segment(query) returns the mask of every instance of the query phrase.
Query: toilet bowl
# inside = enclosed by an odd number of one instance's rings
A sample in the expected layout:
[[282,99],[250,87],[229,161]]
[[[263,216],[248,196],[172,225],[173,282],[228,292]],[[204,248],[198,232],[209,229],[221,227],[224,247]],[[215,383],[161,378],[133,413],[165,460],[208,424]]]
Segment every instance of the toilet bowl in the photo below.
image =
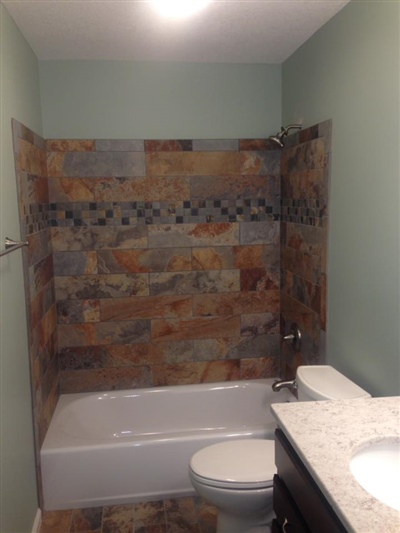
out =
[[[274,441],[265,439],[249,439],[247,440],[233,440],[219,443],[204,448],[193,455],[190,462],[189,475],[192,484],[197,493],[204,499],[218,508],[217,533],[270,533],[270,525],[274,517],[272,500],[273,486],[273,477],[276,471],[274,448]],[[319,365],[299,367],[296,377],[299,401],[344,399],[368,397],[368,393],[330,366]]]
[[217,525],[217,533],[243,533],[270,532],[269,526],[274,516],[272,508],[272,493],[273,477],[276,471],[274,456],[274,441],[261,439],[227,441],[212,445],[201,450],[193,455],[190,462],[189,475],[192,484],[196,491],[202,498],[216,506],[218,510]]

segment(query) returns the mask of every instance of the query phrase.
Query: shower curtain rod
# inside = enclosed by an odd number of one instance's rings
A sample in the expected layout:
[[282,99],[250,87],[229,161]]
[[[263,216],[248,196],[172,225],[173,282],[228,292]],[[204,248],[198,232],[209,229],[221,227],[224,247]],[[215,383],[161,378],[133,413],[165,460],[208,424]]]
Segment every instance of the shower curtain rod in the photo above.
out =
[[25,246],[29,246],[27,241],[16,241],[7,237],[6,237],[4,242],[5,246],[4,250],[0,251],[0,257],[2,257],[16,250]]

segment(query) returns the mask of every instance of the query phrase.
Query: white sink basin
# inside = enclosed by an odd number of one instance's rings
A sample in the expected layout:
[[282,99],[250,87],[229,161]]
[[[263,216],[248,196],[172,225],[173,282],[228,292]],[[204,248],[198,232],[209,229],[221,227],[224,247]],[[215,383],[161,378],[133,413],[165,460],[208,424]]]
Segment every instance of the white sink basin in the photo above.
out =
[[388,437],[381,440],[368,443],[356,452],[352,457],[350,461],[350,469],[357,482],[370,494],[383,503],[395,509],[400,511],[400,439],[393,437]]

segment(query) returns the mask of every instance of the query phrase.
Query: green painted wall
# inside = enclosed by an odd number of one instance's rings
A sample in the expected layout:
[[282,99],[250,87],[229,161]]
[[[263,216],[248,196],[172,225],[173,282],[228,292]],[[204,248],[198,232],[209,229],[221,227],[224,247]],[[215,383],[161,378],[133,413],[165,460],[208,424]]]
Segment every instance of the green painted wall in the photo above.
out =
[[294,118],[303,117],[306,126],[333,118],[333,148],[330,211],[328,291],[328,362],[357,382],[374,395],[394,395],[400,392],[400,316],[399,305],[400,291],[399,188],[400,180],[399,157],[400,140],[399,127],[400,4],[396,2],[375,1],[363,2],[353,0],[283,64],[283,123],[290,123]]
[[[0,259],[0,412],[1,420],[0,443],[1,452],[0,459],[0,533],[31,533],[38,505],[37,501],[32,423],[28,349],[21,252],[17,251]],[[3,243],[6,236],[19,239],[20,233],[11,128],[11,117],[15,118],[40,134],[42,129],[39,90],[38,64],[35,56],[4,8],[0,5],[0,53],[1,61],[0,96],[1,111],[0,168],[0,249],[4,248]]]
[[138,63],[123,61],[40,61],[40,72],[44,138],[133,138],[146,139],[179,138],[233,138],[264,137],[275,132],[281,125],[281,65],[243,64]]

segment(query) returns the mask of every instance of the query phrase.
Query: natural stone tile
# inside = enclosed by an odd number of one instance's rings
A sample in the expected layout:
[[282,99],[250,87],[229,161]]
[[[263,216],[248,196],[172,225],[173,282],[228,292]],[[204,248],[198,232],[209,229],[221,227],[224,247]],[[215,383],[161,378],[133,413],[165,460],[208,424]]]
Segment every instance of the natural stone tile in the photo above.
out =
[[76,533],[80,532],[89,533],[100,531],[101,527],[102,515],[102,507],[97,507],[95,508],[79,509],[75,509],[72,514],[71,527],[70,533]]
[[190,177],[190,190],[192,199],[203,200],[234,200],[250,198],[264,198],[273,200],[279,191],[279,181],[273,178],[267,179],[263,176],[254,175],[244,176],[238,174],[226,176],[217,175],[207,176],[194,176]]
[[48,176],[53,177],[94,177],[98,176],[111,177],[120,177],[145,176],[145,164],[144,153],[138,152],[50,152],[47,157],[47,162]]
[[227,359],[236,359],[240,357],[237,352],[237,348],[242,341],[241,337],[237,336],[228,338],[224,337],[204,339],[195,339],[193,342],[193,360],[200,361]]
[[152,225],[148,227],[149,248],[157,248],[201,246],[226,246],[239,244],[239,223],[201,223],[199,224],[185,224],[171,225],[167,224],[157,225]]
[[268,151],[241,151],[240,154],[241,168],[240,173],[244,175],[274,176],[279,177],[281,173],[280,170],[281,152],[279,151],[266,150]]
[[49,152],[58,152],[81,151],[95,151],[95,140],[79,140],[57,139],[46,139],[46,150]]
[[57,300],[72,299],[88,299],[111,298],[126,297],[136,295],[144,296],[148,295],[148,274],[108,274],[103,275],[69,276],[55,277],[55,290]]
[[53,178],[48,180],[48,184],[49,198],[51,203],[72,202],[95,202],[95,184],[93,180],[92,184],[89,179],[73,178],[75,179],[67,178]]
[[269,139],[240,139],[239,143],[239,147],[240,151],[261,151],[270,150],[281,151],[274,142]]
[[211,294],[197,294],[193,296],[193,312],[194,316],[234,315],[245,313],[261,313],[266,312],[275,313],[279,312],[279,290],[274,290],[270,291],[221,293]]
[[233,381],[239,379],[240,373],[240,362],[235,360],[230,361],[213,361],[191,362],[169,365],[162,365],[153,367],[153,374],[154,386],[174,385],[183,384],[192,384],[208,382]]
[[286,149],[282,151],[281,172],[284,176],[293,171],[298,172],[305,170],[323,168],[325,163],[324,152],[325,154],[325,144],[323,138],[317,138],[317,139],[302,143]]
[[54,276],[71,276],[78,275],[97,274],[97,256],[95,251],[68,251],[66,252],[56,252],[53,254],[54,272]]
[[279,289],[280,285],[280,271],[276,269],[271,269],[267,270],[264,268],[254,268],[250,269],[243,269],[240,271],[241,285],[241,291],[262,291]]
[[310,199],[315,199],[326,203],[328,196],[328,184],[324,167],[317,169],[311,169],[300,171],[293,171],[289,174],[285,175],[285,179],[282,180],[282,198],[301,199],[305,198]]
[[152,376],[149,367],[145,366],[133,367],[81,370],[67,370],[60,373],[60,381],[61,393],[70,393],[87,392],[130,389],[135,388],[144,388],[152,386]]
[[267,334],[279,334],[280,330],[279,312],[274,313],[268,312],[270,313],[246,314],[241,314],[241,336],[251,336]]
[[19,194],[19,201],[21,206],[26,206],[29,204],[45,204],[49,202],[49,190],[47,178],[28,173],[24,171],[18,171],[17,175],[17,179],[20,185]]
[[240,330],[240,316],[223,316],[221,317],[207,317],[195,318],[173,319],[158,319],[152,320],[152,340],[157,341],[192,339],[196,339],[213,337],[232,336],[238,335]]
[[214,271],[181,272],[177,273],[154,273],[150,274],[150,294],[154,295],[165,294],[193,294],[204,293],[223,292],[240,291],[240,270],[219,270]]
[[103,508],[102,533],[133,533],[133,528],[134,524],[133,517],[133,505],[115,505],[113,506],[108,506]]
[[168,248],[164,249],[124,250],[100,251],[97,253],[99,265],[99,272],[104,273],[143,272],[155,272],[191,270],[191,252],[190,248]]
[[243,245],[266,244],[279,244],[280,239],[279,236],[279,222],[265,221],[261,222],[244,222],[240,224],[240,244]]
[[[320,284],[321,274],[321,257],[317,255],[312,255],[298,251],[297,250],[285,247],[281,247],[281,264],[282,272],[284,273],[288,271],[314,284]],[[285,284],[288,286],[287,279],[283,275],[282,280],[286,280]]]
[[192,140],[145,140],[145,152],[163,152],[178,151],[176,152],[185,151],[192,151]]
[[200,528],[198,523],[198,519],[194,503],[192,498],[184,498],[186,499],[174,500],[166,500],[165,504],[167,527],[168,533],[185,533],[189,532],[197,533],[201,533]]
[[259,358],[254,358],[242,359],[240,362],[240,379],[250,379],[271,378],[279,376],[279,359],[276,357],[261,357]]
[[240,156],[239,152],[154,152],[150,153],[146,153],[146,165],[148,176],[169,176],[192,175],[228,175],[240,173]]
[[57,315],[59,324],[67,323],[68,324],[74,323],[95,322],[100,322],[100,301],[96,299],[87,299],[85,300],[59,300],[57,303]]
[[276,244],[265,244],[267,245],[237,246],[233,247],[234,259],[234,268],[246,269],[261,268],[267,268],[274,271],[280,267],[280,247]]
[[67,510],[65,511],[42,511],[42,522],[41,526],[40,533],[70,533],[70,526],[71,522],[72,510]]
[[322,228],[291,223],[286,223],[286,238],[284,243],[287,247],[292,248],[311,255],[322,256],[323,252],[323,246],[326,239],[326,231]]
[[212,247],[192,248],[192,266],[193,270],[219,270],[235,268],[234,246],[220,246],[216,247]]
[[30,267],[29,268],[29,290],[32,299],[50,282],[53,277],[53,262],[52,257],[53,256],[49,255]]
[[192,301],[191,296],[172,295],[160,296],[156,296],[104,299],[100,301],[101,315],[101,321],[128,320],[143,318],[145,319],[158,318],[167,318],[188,317],[192,315]]
[[46,168],[46,152],[33,145],[31,142],[19,138],[18,143],[18,156],[16,160],[16,171],[24,171],[31,174],[43,177],[47,177]]
[[[179,200],[185,200],[190,197],[189,178],[184,176],[176,177],[171,176],[169,177],[151,177],[150,176],[131,178],[122,177],[108,178],[95,178],[93,185],[88,184],[88,187],[93,187],[95,199],[99,202],[110,201],[147,201],[155,202],[153,201],[175,202]],[[86,181],[90,181],[89,177]]]
[[117,139],[113,139],[109,140],[101,139],[103,140],[95,140],[95,147],[97,151],[109,151],[140,152],[144,152],[144,140]]
[[99,344],[97,342],[95,324],[93,323],[86,323],[80,324],[59,324],[57,330],[59,348],[84,345],[87,346]]
[[52,245],[50,237],[50,230],[44,230],[37,233],[27,236],[28,245],[27,247],[28,263],[28,267],[38,262],[44,258],[51,254],[52,249]]
[[59,227],[51,229],[51,240],[54,252],[65,251],[88,250],[120,249],[143,248],[147,246],[147,226],[117,227],[107,226],[109,227]]
[[165,524],[164,503],[163,501],[157,501],[153,502],[149,502],[141,503],[134,505],[133,511],[135,530],[135,532],[137,528],[152,526],[161,524]]
[[221,139],[215,140],[193,140],[193,151],[238,151],[239,145],[239,141],[236,139],[229,139],[225,140]]

